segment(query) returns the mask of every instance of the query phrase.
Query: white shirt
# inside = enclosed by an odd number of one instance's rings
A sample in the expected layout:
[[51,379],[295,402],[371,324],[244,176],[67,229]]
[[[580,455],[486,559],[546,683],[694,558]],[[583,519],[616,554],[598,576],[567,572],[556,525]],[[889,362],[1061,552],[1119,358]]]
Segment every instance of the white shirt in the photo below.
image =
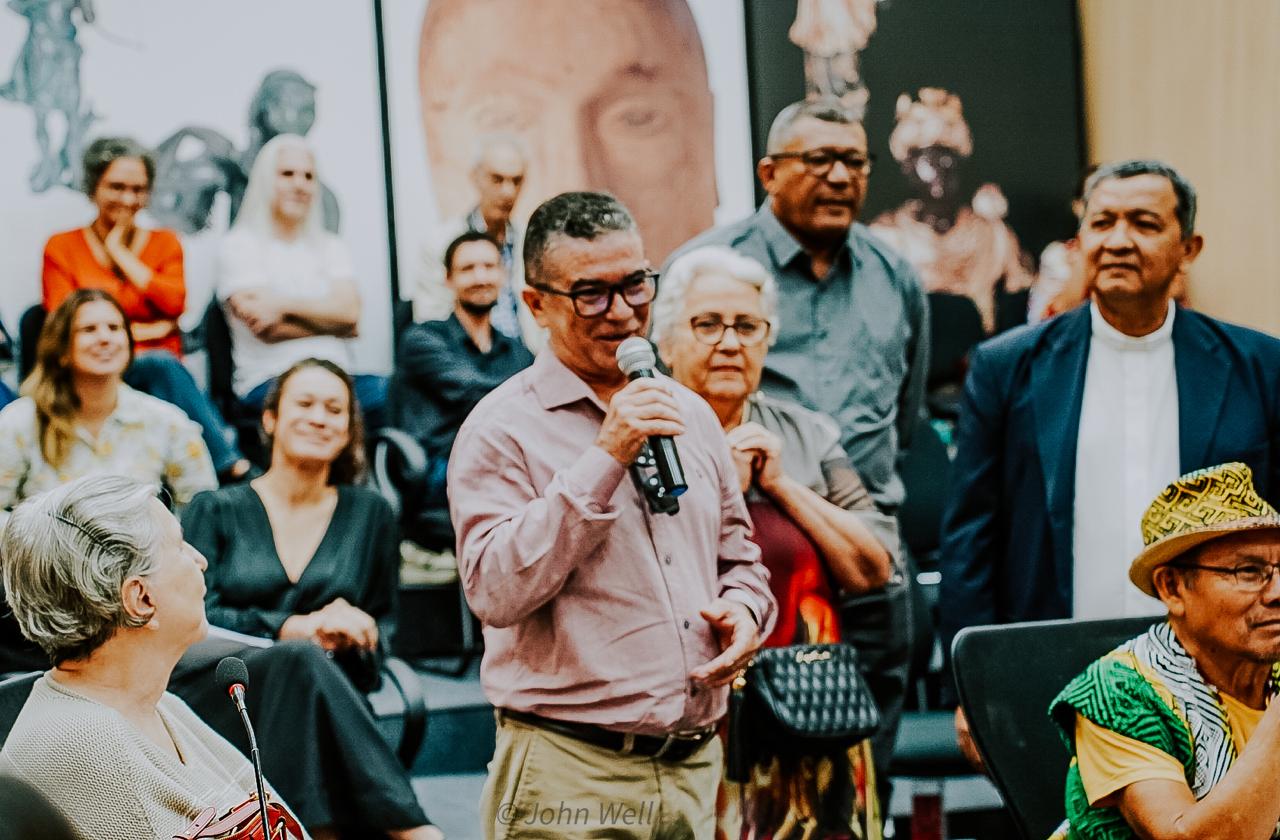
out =
[[1140,520],[1147,507],[1161,490],[1180,475],[1178,398],[1172,337],[1176,307],[1171,301],[1165,322],[1153,333],[1137,338],[1125,335],[1107,323],[1092,303],[1090,309],[1092,327],[1077,443],[1074,510],[1074,618],[1091,619],[1163,614],[1164,605],[1140,592],[1128,579],[1129,564],[1142,548]]
[[[219,255],[216,285],[216,297],[223,303],[235,293],[249,288],[260,287],[299,298],[322,298],[332,293],[335,280],[354,280],[354,269],[347,247],[335,236],[325,232],[317,238],[281,239],[244,231],[233,231],[224,239]],[[273,343],[262,342],[241,319],[228,312],[233,348],[234,375],[233,390],[242,398],[259,385],[276,377],[297,362],[309,357],[324,359],[352,371],[352,357],[349,340],[325,335],[310,336]]]

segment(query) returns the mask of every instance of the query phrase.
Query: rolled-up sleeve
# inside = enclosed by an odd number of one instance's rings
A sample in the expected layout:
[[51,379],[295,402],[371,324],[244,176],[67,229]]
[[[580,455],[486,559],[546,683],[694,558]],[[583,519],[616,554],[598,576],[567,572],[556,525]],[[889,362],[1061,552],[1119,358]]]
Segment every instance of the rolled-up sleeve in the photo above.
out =
[[599,447],[591,446],[572,464],[556,473],[540,493],[535,488],[516,442],[493,422],[463,427],[453,449],[448,472],[450,506],[457,537],[457,554],[462,583],[471,609],[487,626],[506,627],[518,622],[553,599],[578,564],[587,561],[601,549],[618,514],[610,499],[627,472],[623,466]]

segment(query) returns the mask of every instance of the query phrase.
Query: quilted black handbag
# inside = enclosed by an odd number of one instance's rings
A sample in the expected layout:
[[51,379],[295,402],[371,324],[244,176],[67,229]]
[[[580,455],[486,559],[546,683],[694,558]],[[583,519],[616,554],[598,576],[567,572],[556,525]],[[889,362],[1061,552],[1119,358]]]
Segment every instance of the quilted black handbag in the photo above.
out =
[[838,644],[809,644],[760,649],[745,673],[734,682],[730,703],[725,775],[732,781],[745,781],[753,764],[772,755],[784,758],[838,753],[874,734],[880,725],[880,715],[872,695],[859,670],[856,651],[851,645]]

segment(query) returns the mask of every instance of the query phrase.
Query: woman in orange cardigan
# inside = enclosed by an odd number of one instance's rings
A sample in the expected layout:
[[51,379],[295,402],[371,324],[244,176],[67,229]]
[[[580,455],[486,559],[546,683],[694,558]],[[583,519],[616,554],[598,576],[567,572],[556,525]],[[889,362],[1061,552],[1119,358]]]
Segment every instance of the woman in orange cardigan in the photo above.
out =
[[182,248],[178,237],[169,230],[141,228],[135,218],[146,205],[156,166],[150,152],[129,138],[103,137],[90,144],[83,157],[84,190],[97,209],[97,216],[89,225],[53,235],[45,246],[42,276],[42,301],[45,312],[53,312],[73,291],[87,287],[110,293],[130,319],[138,355],[124,377],[129,386],[176,405],[201,426],[206,444],[223,481],[244,478],[251,466],[230,443],[226,423],[180,362],[182,333],[177,320],[184,311],[186,295]]

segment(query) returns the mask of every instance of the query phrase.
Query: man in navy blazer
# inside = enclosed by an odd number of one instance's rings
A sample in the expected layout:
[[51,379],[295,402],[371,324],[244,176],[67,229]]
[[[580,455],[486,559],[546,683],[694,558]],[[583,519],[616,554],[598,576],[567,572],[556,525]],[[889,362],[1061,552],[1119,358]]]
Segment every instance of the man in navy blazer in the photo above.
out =
[[[1236,460],[1251,466],[1259,493],[1274,502],[1280,494],[1280,340],[1173,305],[1169,287],[1197,256],[1204,242],[1194,231],[1195,191],[1173,168],[1155,161],[1129,161],[1100,168],[1088,181],[1079,235],[1092,302],[1039,325],[1020,328],[981,344],[972,355],[957,434],[957,451],[942,537],[941,629],[946,650],[959,629],[973,625],[1078,617],[1107,617],[1164,613],[1158,602],[1149,602],[1127,580],[1127,567],[1141,548],[1141,507],[1181,473]],[[961,709],[956,720],[961,746],[974,756]]]

